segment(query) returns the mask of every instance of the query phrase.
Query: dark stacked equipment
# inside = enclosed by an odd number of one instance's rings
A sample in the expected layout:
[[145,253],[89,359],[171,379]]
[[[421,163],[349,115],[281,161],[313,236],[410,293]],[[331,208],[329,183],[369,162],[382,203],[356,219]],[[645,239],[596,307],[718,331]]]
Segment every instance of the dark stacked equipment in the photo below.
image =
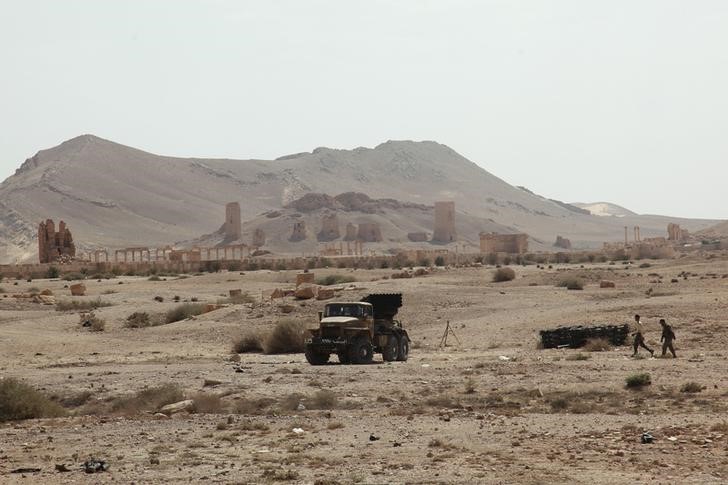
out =
[[563,347],[578,348],[582,347],[591,339],[607,339],[612,345],[619,346],[624,345],[629,333],[629,326],[625,324],[620,326],[615,325],[562,327],[552,330],[544,330],[540,331],[541,340],[543,348],[554,348]]

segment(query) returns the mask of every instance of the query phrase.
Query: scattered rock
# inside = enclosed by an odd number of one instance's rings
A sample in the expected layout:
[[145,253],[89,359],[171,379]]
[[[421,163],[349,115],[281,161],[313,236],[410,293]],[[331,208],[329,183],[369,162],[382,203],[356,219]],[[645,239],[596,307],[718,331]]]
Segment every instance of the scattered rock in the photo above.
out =
[[79,284],[74,284],[70,286],[70,291],[72,296],[85,296],[86,292],[86,286],[82,283],[77,283]]
[[55,470],[59,472],[70,472],[71,470],[64,464],[56,464],[55,466]]
[[102,460],[91,459],[83,463],[83,467],[86,473],[93,474],[91,473],[96,473],[108,471],[110,465],[106,461]]
[[606,280],[602,280],[600,283],[600,288],[616,288],[616,286],[615,282]]
[[375,434],[370,434],[369,439],[370,442],[379,441],[380,439],[381,438],[374,435]]
[[160,410],[160,412],[167,415],[174,414],[179,412],[188,411],[192,409],[194,405],[194,400],[186,400],[164,406]]

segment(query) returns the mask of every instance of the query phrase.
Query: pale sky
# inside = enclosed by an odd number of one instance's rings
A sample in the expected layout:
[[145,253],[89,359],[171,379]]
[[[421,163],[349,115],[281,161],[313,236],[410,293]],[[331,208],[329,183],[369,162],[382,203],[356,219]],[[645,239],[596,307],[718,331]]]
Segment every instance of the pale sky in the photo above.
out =
[[725,188],[728,178],[728,1],[432,0],[68,1],[0,0],[0,179],[4,179],[35,152],[86,132],[159,154],[196,157],[271,158],[324,146],[339,148],[371,147],[390,139],[434,140],[445,144],[506,181],[563,201],[611,201],[638,212],[691,217],[728,218]]

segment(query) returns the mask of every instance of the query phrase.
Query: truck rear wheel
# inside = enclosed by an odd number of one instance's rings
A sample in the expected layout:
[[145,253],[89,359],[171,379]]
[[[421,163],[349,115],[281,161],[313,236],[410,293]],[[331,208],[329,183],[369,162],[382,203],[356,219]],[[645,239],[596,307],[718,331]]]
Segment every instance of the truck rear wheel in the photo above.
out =
[[348,350],[343,350],[345,351],[342,351],[337,354],[338,356],[339,362],[344,365],[352,364],[351,363],[351,362],[348,355]]
[[382,350],[383,359],[385,362],[389,362],[397,360],[399,352],[399,343],[397,337],[394,335],[388,335],[386,344]]
[[372,362],[373,354],[373,348],[368,338],[364,337],[356,337],[353,341],[348,350],[349,356],[349,360],[354,364],[367,364]]
[[402,335],[399,340],[397,360],[400,361],[407,361],[409,353],[409,337]]
[[328,352],[320,352],[306,347],[305,352],[305,356],[310,365],[323,365],[327,363],[329,359],[330,355]]

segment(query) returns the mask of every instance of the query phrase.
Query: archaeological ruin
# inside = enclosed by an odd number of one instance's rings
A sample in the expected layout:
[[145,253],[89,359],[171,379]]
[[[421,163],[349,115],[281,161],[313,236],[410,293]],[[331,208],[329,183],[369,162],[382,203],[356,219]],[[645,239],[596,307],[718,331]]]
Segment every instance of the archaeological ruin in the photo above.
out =
[[225,238],[231,240],[236,240],[241,238],[241,210],[238,202],[231,202],[226,205],[226,217],[224,227]]
[[252,247],[259,248],[265,245],[266,239],[265,232],[260,228],[256,228],[253,233],[252,238]]
[[380,242],[383,240],[380,226],[376,223],[360,223],[358,226],[357,238],[359,241],[370,242]]
[[496,253],[523,254],[528,251],[528,235],[523,233],[519,234],[508,234],[480,233],[480,253]]
[[339,223],[337,214],[333,213],[331,214],[326,214],[322,216],[322,225],[320,230],[317,236],[319,241],[329,241],[340,238],[340,232]]
[[293,242],[302,241],[307,239],[307,233],[306,228],[305,221],[297,221],[293,223],[292,233],[289,240]]
[[75,257],[76,251],[71,232],[66,226],[64,221],[59,221],[58,231],[55,230],[55,225],[53,219],[47,219],[46,221],[39,224],[38,233],[39,259],[40,263],[50,263],[55,262],[61,259],[71,259]]
[[412,242],[425,242],[428,240],[428,236],[426,232],[411,232],[413,233],[408,233],[407,236],[408,240]]
[[346,228],[345,240],[348,241],[353,241],[357,240],[357,226],[352,223],[347,223]]
[[556,239],[555,244],[554,242],[554,247],[556,247],[568,250],[572,249],[572,245],[570,240],[559,235]]
[[455,227],[455,205],[454,201],[441,201],[435,203],[435,212],[434,231],[432,239],[435,242],[441,242],[446,243],[453,242],[457,239]]
[[682,229],[679,224],[670,223],[667,228],[668,236],[668,241],[684,241],[690,238],[690,234],[689,231]]

